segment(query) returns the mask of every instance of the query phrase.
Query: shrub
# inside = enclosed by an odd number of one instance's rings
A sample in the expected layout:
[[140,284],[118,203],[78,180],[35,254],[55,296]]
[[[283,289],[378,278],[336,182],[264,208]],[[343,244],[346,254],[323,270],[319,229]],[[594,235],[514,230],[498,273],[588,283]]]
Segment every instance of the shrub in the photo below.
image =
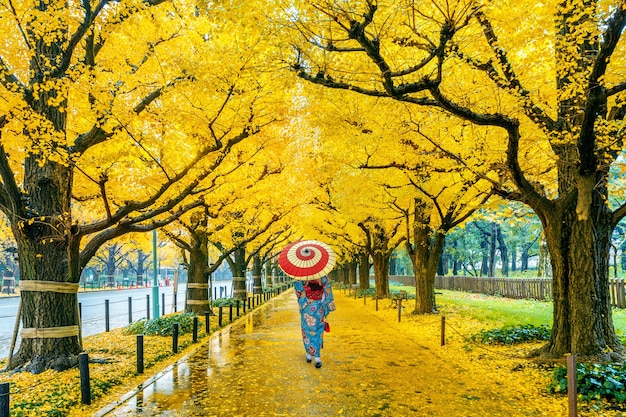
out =
[[[589,403],[595,400],[606,399],[623,405],[626,400],[626,369],[623,365],[611,364],[591,364],[577,363],[577,391],[580,396]],[[548,388],[549,392],[554,393],[567,393],[567,367],[556,367],[553,372],[551,381]]]
[[[228,307],[232,305],[234,308],[237,304],[237,300],[234,298],[218,298],[212,302],[212,306],[215,307]],[[243,305],[243,300],[240,300],[240,305]]]
[[550,329],[545,325],[538,326],[528,325],[520,325],[518,326],[508,326],[501,328],[483,331],[475,335],[471,336],[471,340],[487,344],[501,344],[508,345],[538,340],[548,340],[550,336]]
[[196,315],[192,313],[181,313],[161,317],[149,320],[142,319],[130,324],[124,328],[124,334],[133,334],[156,335],[169,336],[173,334],[174,323],[179,323],[179,333],[180,335],[191,332],[193,329],[193,319]]

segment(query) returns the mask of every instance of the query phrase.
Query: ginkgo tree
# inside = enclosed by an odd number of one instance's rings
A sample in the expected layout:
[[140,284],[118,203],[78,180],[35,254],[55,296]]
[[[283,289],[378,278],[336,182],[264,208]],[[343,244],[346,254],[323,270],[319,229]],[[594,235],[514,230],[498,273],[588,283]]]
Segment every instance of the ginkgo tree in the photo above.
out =
[[21,268],[22,342],[8,367],[40,372],[48,368],[64,369],[74,365],[81,350],[76,292],[82,268],[104,243],[125,233],[151,230],[169,223],[187,211],[204,204],[205,184],[235,146],[258,133],[265,126],[275,120],[268,105],[281,102],[276,93],[264,83],[272,74],[261,71],[258,44],[262,27],[240,15],[244,9],[237,6],[152,0],[120,2],[104,0],[75,2],[55,1],[4,2],[0,6],[0,25],[4,47],[0,59],[0,179],[0,208],[10,221]]
[[621,165],[625,116],[624,43],[622,36],[626,22],[626,8],[622,0],[558,0],[547,2],[473,1],[347,1],[342,3],[321,0],[284,8],[288,23],[295,29],[291,44],[297,45],[292,64],[299,76],[313,83],[354,93],[354,100],[360,95],[390,98],[418,108],[437,108],[476,126],[486,127],[495,147],[501,142],[506,145],[494,190],[503,197],[528,204],[541,219],[552,264],[554,311],[551,339],[539,353],[558,358],[567,353],[606,359],[622,357],[624,351],[614,331],[608,289],[608,257],[611,232],[626,212],[623,198],[614,205],[607,204],[611,187],[609,169]]

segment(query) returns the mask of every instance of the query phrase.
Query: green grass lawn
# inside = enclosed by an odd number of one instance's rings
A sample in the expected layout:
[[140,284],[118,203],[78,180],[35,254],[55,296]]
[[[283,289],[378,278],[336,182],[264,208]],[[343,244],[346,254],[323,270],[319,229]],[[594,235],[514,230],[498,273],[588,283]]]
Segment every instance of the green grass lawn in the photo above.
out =
[[[463,292],[459,291],[437,290],[436,303],[443,309],[449,308],[462,311],[466,315],[480,321],[492,323],[496,327],[500,327],[530,324],[536,326],[545,325],[552,326],[552,303],[543,301],[519,300]],[[613,311],[613,320],[616,331],[619,336],[626,336],[626,309],[615,309]],[[391,285],[391,291],[405,290],[410,293],[414,294],[416,290],[412,287]]]

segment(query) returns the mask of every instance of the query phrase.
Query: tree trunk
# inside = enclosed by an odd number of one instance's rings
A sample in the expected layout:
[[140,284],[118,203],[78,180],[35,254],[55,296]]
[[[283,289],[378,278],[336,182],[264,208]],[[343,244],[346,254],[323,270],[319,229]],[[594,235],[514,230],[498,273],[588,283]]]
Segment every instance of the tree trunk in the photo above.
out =
[[528,270],[528,266],[529,256],[528,249],[526,249],[522,252],[521,257],[521,266],[520,270],[523,272],[527,270]]
[[497,236],[498,246],[501,258],[502,268],[502,275],[508,278],[509,274],[508,266],[509,264],[507,247],[505,242],[501,227],[497,224]]
[[272,273],[273,268],[272,267],[272,260],[269,256],[265,261],[264,265],[265,275],[265,283],[266,287],[270,289],[274,287],[274,277]]
[[412,314],[426,314],[436,312],[436,305],[434,293],[434,283],[440,258],[444,248],[445,236],[442,231],[437,231],[433,239],[431,238],[430,217],[430,206],[423,201],[415,199],[415,211],[413,227],[413,239],[412,248],[408,247],[412,262],[415,276],[415,284],[416,290],[415,307]]
[[202,315],[209,310],[209,287],[207,270],[208,266],[208,240],[205,234],[202,233],[198,234],[191,234],[191,243],[189,248],[189,263],[188,274],[187,297],[187,304],[186,311],[196,313],[194,314]]
[[376,297],[380,299],[389,297],[389,278],[388,280],[389,262],[390,254],[378,251],[372,256],[373,260],[374,273],[376,292]]
[[585,220],[578,220],[576,210],[576,204],[572,203],[562,210],[553,210],[540,213],[550,254],[553,277],[553,319],[552,336],[549,342],[541,351],[547,357],[560,358],[569,353],[599,361],[619,359],[625,353],[614,331],[608,279],[608,257],[612,227],[606,201],[606,178],[600,173],[596,175],[589,206],[589,217]]
[[511,246],[511,271],[514,272],[517,270],[517,265],[516,261],[517,255],[517,246],[514,242]]
[[361,252],[359,255],[359,289],[370,289],[370,270],[369,255],[365,252]]
[[349,281],[350,285],[355,285],[357,281],[357,263],[353,261],[352,261],[348,263],[349,271]]
[[261,259],[259,255],[255,255],[253,258],[252,272],[253,284],[253,294],[262,294],[263,290],[262,283],[262,266]]
[[496,269],[496,253],[497,231],[497,225],[494,221],[491,224],[491,232],[489,236],[490,237],[489,242],[489,255],[488,274],[487,276],[491,277],[495,277]]
[[140,249],[138,250],[137,261],[137,286],[143,286],[144,284],[143,278],[144,268],[144,264],[145,256],[142,250]]
[[247,296],[246,279],[246,252],[245,247],[237,248],[233,253],[233,259],[229,264],[233,276],[232,280],[233,298],[242,300],[246,300]]
[[448,255],[444,252],[443,251],[439,260],[437,270],[437,274],[441,276],[446,275],[449,269],[448,262]]
[[397,256],[394,254],[392,254],[390,258],[389,269],[389,275],[392,276],[397,275]]
[[483,233],[481,233],[481,244],[480,242],[481,250],[481,261],[480,276],[488,276],[489,272],[489,249],[490,245],[486,235]]
[[[30,220],[24,219],[14,219],[11,223],[18,250],[19,263],[21,267],[20,285],[25,288],[28,281],[51,281],[59,283],[79,283],[80,269],[78,263],[78,245],[68,227],[71,222],[68,218],[72,172],[70,168],[50,162],[40,167],[35,157],[27,158],[25,184],[32,210],[37,215]],[[22,341],[18,351],[12,358],[8,368],[13,369],[23,367],[33,373],[40,373],[47,369],[64,370],[74,366],[82,349],[79,333],[78,303],[76,291],[67,293],[43,290],[22,290],[20,294],[22,305]],[[65,334],[74,334],[68,336],[56,337],[44,329],[57,328]],[[31,337],[35,331],[37,337]],[[25,335],[25,331],[32,333]]]
[[550,256],[547,243],[545,238],[541,238],[539,245],[538,265],[537,276],[540,277],[549,277],[552,275],[550,271]]

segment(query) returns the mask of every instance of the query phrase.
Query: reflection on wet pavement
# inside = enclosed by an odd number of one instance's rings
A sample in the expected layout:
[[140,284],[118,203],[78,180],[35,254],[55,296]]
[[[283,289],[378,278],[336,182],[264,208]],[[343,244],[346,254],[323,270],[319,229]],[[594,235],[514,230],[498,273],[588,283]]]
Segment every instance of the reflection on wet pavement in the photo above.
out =
[[516,393],[489,381],[459,376],[472,370],[470,365],[451,362],[442,350],[434,350],[424,345],[424,335],[411,338],[404,333],[401,326],[385,321],[384,316],[372,314],[344,295],[335,294],[337,310],[329,316],[332,331],[324,336],[323,365],[321,370],[306,362],[301,338],[298,308],[293,291],[288,291],[212,337],[205,345],[138,392],[107,416],[279,416],[302,417],[308,416],[385,417],[407,416],[468,417],[502,416],[511,417],[539,415],[527,409]]
[[237,321],[233,326],[215,334],[207,344],[179,363],[153,383],[138,391],[136,395],[108,415],[125,416],[131,415],[150,416],[263,415],[265,410],[275,415],[273,408],[249,410],[250,414],[244,411],[248,407],[259,407],[266,408],[266,404],[251,403],[249,398],[256,398],[260,394],[268,400],[276,400],[265,396],[273,396],[293,382],[291,375],[284,374],[286,365],[296,360],[306,365],[300,334],[298,307],[292,294],[272,299],[268,304]]

